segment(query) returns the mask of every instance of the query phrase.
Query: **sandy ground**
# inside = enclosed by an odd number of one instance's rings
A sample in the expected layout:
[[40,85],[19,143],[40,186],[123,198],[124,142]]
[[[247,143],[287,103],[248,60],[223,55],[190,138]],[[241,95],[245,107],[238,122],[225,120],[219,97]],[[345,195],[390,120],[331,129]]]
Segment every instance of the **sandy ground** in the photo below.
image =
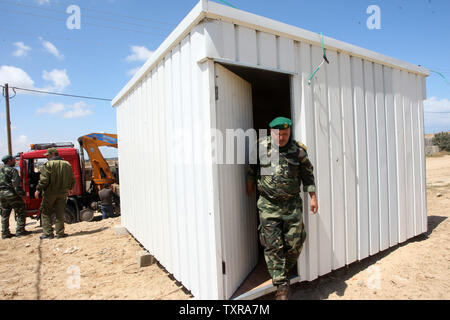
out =
[[[142,268],[138,268],[137,259],[137,253],[143,250],[135,239],[130,235],[114,236],[113,227],[120,224],[120,217],[102,220],[99,212],[91,222],[82,222],[65,226],[65,231],[71,236],[61,239],[53,239],[39,240],[42,231],[38,221],[27,219],[27,230],[34,232],[30,236],[1,240],[0,245],[0,299],[135,299],[189,299],[190,295],[184,292],[184,288],[169,275],[160,265],[156,264]],[[16,224],[11,217],[11,226]],[[16,230],[12,226],[11,233]]]
[[[104,220],[97,214],[93,221],[66,225],[66,232],[71,236],[63,239],[39,240],[42,230],[36,220],[27,219],[27,229],[34,233],[30,236],[0,240],[0,299],[165,299],[188,299],[193,297],[158,264],[143,268],[137,267],[137,255],[142,249],[137,241],[130,235],[116,236],[113,232],[113,225],[120,225],[120,217]],[[293,285],[292,299],[450,299],[450,176],[450,156],[427,158],[428,232],[364,260],[340,269],[311,282],[305,282]],[[11,232],[15,231],[15,222],[11,216]],[[273,299],[273,294],[268,294],[261,299]]]
[[[332,300],[343,299],[362,299],[366,300],[379,299],[426,300],[433,299],[450,300],[450,155],[440,157],[427,158],[427,197],[428,219],[428,232],[373,256],[340,269],[319,278],[314,281],[294,284],[292,290],[292,299],[328,299]],[[261,299],[273,299],[274,295],[270,294]]]

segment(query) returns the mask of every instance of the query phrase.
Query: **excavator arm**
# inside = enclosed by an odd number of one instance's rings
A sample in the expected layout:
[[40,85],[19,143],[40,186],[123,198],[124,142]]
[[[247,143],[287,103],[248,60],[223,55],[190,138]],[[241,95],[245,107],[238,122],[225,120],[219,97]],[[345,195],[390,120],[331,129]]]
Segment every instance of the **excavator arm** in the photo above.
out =
[[[98,190],[103,189],[103,185],[106,183],[113,184],[115,180],[113,173],[112,173],[108,164],[104,158],[99,148],[101,146],[105,146],[117,148],[117,134],[99,133],[90,133],[92,134],[85,135],[78,138],[78,141],[80,145],[80,152],[82,149],[86,150],[90,160],[92,168],[92,179],[93,183],[97,186]],[[84,160],[83,162],[83,168],[84,166]]]

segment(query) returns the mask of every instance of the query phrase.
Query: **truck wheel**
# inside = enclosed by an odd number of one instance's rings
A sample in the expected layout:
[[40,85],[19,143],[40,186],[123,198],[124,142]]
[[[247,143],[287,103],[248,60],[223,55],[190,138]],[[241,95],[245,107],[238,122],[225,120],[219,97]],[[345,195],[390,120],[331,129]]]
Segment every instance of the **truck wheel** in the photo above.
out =
[[65,223],[70,224],[76,222],[76,217],[74,209],[72,207],[66,206],[65,209],[65,213],[64,217],[65,219]]
[[[76,221],[75,216],[74,210],[70,207],[66,206],[65,208],[64,217],[64,222],[67,224],[71,224],[75,222]],[[51,216],[52,225],[55,224],[56,220],[56,214],[53,212]]]

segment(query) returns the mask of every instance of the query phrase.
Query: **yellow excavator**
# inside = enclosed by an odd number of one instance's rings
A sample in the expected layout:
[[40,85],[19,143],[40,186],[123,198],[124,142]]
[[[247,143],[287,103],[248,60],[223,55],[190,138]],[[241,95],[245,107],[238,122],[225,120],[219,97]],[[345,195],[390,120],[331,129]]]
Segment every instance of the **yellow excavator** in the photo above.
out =
[[115,172],[113,173],[109,165],[98,148],[102,146],[117,148],[117,134],[103,133],[92,133],[77,138],[80,145],[81,166],[82,166],[83,181],[87,181],[86,172],[83,149],[87,152],[91,163],[92,169],[91,188],[95,188],[97,192],[104,188],[104,184],[106,183],[110,184],[113,188],[114,193],[118,194],[118,170],[117,163],[114,168]]

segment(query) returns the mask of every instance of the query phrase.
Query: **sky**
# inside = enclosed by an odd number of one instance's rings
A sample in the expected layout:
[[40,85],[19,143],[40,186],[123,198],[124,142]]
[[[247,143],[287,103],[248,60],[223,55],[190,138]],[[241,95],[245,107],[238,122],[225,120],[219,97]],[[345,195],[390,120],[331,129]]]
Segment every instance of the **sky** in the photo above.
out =
[[[198,2],[194,0],[157,1],[153,0],[0,0],[0,84],[38,90],[108,99],[114,98],[118,93],[177,25]],[[277,1],[229,0],[228,3],[240,9],[276,20],[343,41],[439,72],[450,82],[450,0],[327,0],[317,1],[301,0]],[[30,143],[53,142],[72,142],[77,146],[77,137],[94,132],[116,133],[116,112],[109,101],[96,100],[31,93],[18,91],[10,101],[13,148],[13,154],[29,150]],[[425,133],[432,133],[450,130],[450,84],[437,73],[432,72],[427,79],[427,99],[425,103]],[[5,100],[0,94],[0,154],[7,154]],[[367,11],[372,4],[379,7],[379,28],[369,29],[367,21],[372,21],[373,11]],[[117,156],[117,149],[102,147],[105,158]],[[80,22],[76,19],[78,11],[72,11],[75,4],[79,9]]]

